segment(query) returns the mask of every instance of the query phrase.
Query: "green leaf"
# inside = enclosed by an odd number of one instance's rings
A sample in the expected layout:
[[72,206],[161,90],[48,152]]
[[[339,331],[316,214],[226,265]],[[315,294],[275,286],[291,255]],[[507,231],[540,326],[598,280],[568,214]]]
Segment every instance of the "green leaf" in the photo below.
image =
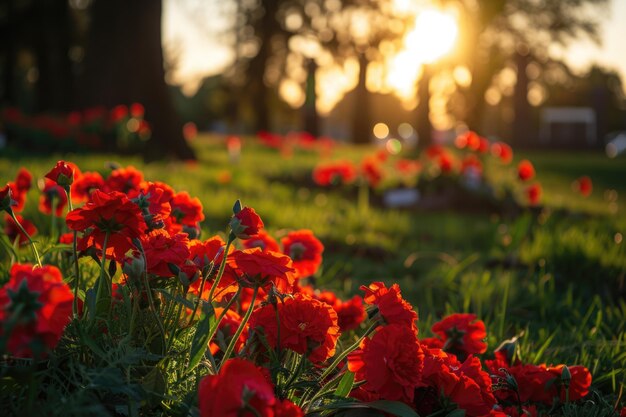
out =
[[340,381],[338,386],[334,394],[339,397],[346,397],[350,392],[354,383],[355,376],[353,372],[347,371],[343,376]]
[[150,402],[155,405],[158,405],[167,392],[167,379],[164,373],[161,368],[157,366],[152,369],[142,380],[141,386],[148,394]]
[[465,410],[461,409],[456,409],[447,414],[446,417],[465,417]]
[[190,360],[188,370],[189,371],[193,370],[198,364],[204,355],[208,347],[209,337],[211,328],[216,325],[215,311],[211,304],[205,304],[202,308],[204,314],[197,324],[196,332],[193,339],[191,346]]
[[[418,413],[406,404],[400,402],[394,401],[381,400],[372,402],[365,404],[370,408],[382,411],[392,414],[398,417],[419,417]],[[464,417],[464,411],[463,414]]]
[[191,310],[193,310],[195,306],[193,301],[190,300],[180,296],[175,296],[170,293],[167,289],[161,289],[155,289],[155,292],[156,291],[163,295],[163,297],[169,301],[172,301],[182,305]]
[[233,212],[234,214],[238,214],[242,209],[242,205],[240,200],[238,198],[235,203],[233,207]]

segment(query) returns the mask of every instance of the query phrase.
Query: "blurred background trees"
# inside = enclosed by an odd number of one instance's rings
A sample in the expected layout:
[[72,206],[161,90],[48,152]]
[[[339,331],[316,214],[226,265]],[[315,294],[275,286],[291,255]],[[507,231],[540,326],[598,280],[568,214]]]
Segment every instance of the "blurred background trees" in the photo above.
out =
[[[568,0],[553,2],[526,0],[475,1],[471,0],[256,0],[198,1],[164,0],[186,13],[188,25],[202,28],[207,37],[229,46],[231,53],[220,74],[205,77],[195,92],[183,94],[178,86],[165,84],[169,74],[176,68],[177,45],[168,45],[164,55],[162,35],[163,5],[162,1],[80,0],[4,0],[0,2],[1,64],[0,104],[4,107],[17,107],[27,113],[60,112],[100,105],[108,107],[140,101],[145,107],[145,119],[153,126],[149,158],[156,158],[166,153],[185,159],[193,156],[181,133],[182,121],[195,121],[200,128],[240,133],[268,130],[306,130],[315,135],[328,134],[358,142],[370,142],[373,124],[381,120],[394,127],[405,121],[414,127],[423,146],[431,142],[431,138],[464,126],[486,134],[509,138],[519,146],[537,144],[541,109],[545,106],[589,106],[596,111],[598,136],[624,127],[624,92],[618,75],[596,66],[587,76],[576,75],[550,52],[580,39],[600,40],[600,28],[609,0]],[[193,51],[211,57],[211,49]]]

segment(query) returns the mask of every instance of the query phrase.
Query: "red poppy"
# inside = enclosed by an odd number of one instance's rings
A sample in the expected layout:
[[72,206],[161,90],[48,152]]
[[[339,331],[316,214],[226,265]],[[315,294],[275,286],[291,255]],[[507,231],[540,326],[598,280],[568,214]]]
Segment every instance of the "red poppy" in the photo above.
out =
[[73,242],[73,233],[71,232],[67,233],[64,233],[59,236],[59,243],[64,244],[72,244]]
[[357,173],[353,163],[348,161],[337,161],[316,166],[313,171],[313,179],[316,184],[321,186],[325,186],[343,184],[350,184],[356,179]]
[[[15,357],[31,357],[37,354],[41,354],[44,348],[53,349],[60,339],[64,329],[71,320],[73,296],[71,290],[63,281],[62,275],[57,267],[46,265],[36,268],[29,264],[14,264],[11,269],[9,281],[0,290],[0,335],[4,332],[8,323],[16,320],[8,340],[8,350]],[[13,317],[15,311],[19,312],[19,317]]]
[[106,193],[96,189],[91,196],[91,200],[82,207],[71,211],[66,218],[66,223],[70,229],[78,231],[86,231],[85,235],[79,240],[78,250],[84,250],[94,245],[101,250],[107,231],[110,235],[107,247],[107,255],[113,255],[116,260],[123,260],[126,253],[135,247],[131,240],[140,236],[145,232],[147,227],[138,206],[129,200],[126,195],[115,191]]
[[44,176],[54,182],[60,186],[65,187],[69,186],[74,182],[75,170],[76,165],[62,160],[57,162],[55,166]]
[[295,280],[294,274],[295,270],[292,266],[292,261],[288,256],[275,252],[264,252],[259,248],[254,248],[233,252],[227,259],[228,264],[233,268],[248,281],[256,282],[264,286],[270,283],[274,283],[277,287],[283,291],[291,291]]
[[193,226],[204,220],[203,208],[201,202],[197,197],[193,198],[186,192],[181,192],[174,195],[170,202],[172,210],[171,212],[171,216],[177,224],[182,225]]
[[293,265],[297,272],[298,277],[307,277],[315,274],[321,265],[324,248],[323,244],[316,238],[311,230],[304,229],[291,232],[281,240],[283,247],[283,252],[293,260]]
[[[278,345],[284,349],[289,349],[301,354],[308,354],[308,358],[314,363],[321,363],[334,355],[339,332],[337,314],[329,305],[303,294],[295,294],[293,298],[288,298],[282,303],[265,305],[253,313],[250,322],[250,328],[262,328],[270,346],[274,348]],[[280,324],[280,332],[277,324],[276,309],[278,313],[278,320]]]
[[424,354],[412,328],[401,324],[390,324],[379,329],[371,339],[367,338],[363,340],[359,349],[351,353],[348,357],[348,366],[349,370],[356,373],[356,380],[366,380],[364,388],[377,394],[383,399],[403,402],[412,404],[415,390],[421,383],[421,376],[424,364]]
[[[5,221],[4,232],[10,240],[12,242],[19,237],[19,244],[22,245],[29,243],[28,237],[21,231],[10,215],[6,214],[5,217]],[[25,219],[20,215],[16,215],[17,220],[19,221],[22,226],[31,237],[37,234],[37,229],[34,224],[29,221]]]
[[112,122],[116,123],[123,119],[125,119],[128,115],[128,107],[125,105],[118,105],[111,109],[110,113],[110,117]]
[[170,200],[172,196],[167,190],[162,188],[157,183],[147,182],[140,185],[140,190],[131,190],[128,194],[129,198],[133,200],[142,210],[147,224],[152,228],[156,229],[164,227],[164,220],[170,216],[171,210]]
[[451,173],[454,169],[455,161],[452,155],[446,151],[444,151],[438,155],[437,159],[437,163],[440,170],[442,174],[447,174]]
[[422,167],[418,161],[414,161],[409,159],[399,159],[395,165],[397,171],[402,174],[408,176],[417,174],[421,171]]
[[189,257],[190,253],[188,246],[189,241],[186,234],[179,234],[171,235],[166,231],[162,229],[156,229],[140,237],[146,258],[147,268],[147,272],[163,277],[170,277],[175,275],[170,266],[170,264],[181,268]]
[[534,206],[538,204],[541,198],[542,190],[541,186],[538,182],[529,186],[525,189],[525,193],[527,198],[528,203],[532,206]]
[[96,189],[101,190],[106,186],[104,180],[98,172],[85,172],[75,177],[73,184],[72,182],[71,193],[72,201],[76,203],[86,202],[89,198],[91,193]]
[[[428,349],[424,358],[423,385],[430,388],[420,388],[418,392],[420,397],[424,395],[436,395],[435,401],[423,401],[429,407],[438,404],[439,392],[456,404],[459,409],[463,409],[468,417],[481,417],[489,414],[496,402],[491,389],[492,383],[490,375],[482,369],[480,361],[471,355],[462,363],[458,361],[455,355],[447,354],[439,349]],[[422,409],[418,403],[418,413],[430,414],[433,410]]]
[[[198,240],[191,241],[189,245],[190,253],[189,259],[193,261],[197,265],[199,269],[203,269],[212,262],[214,262],[214,267],[216,271],[223,258],[223,249],[227,243],[219,236],[214,236],[202,242]],[[230,246],[229,253],[232,253],[234,249]]]
[[264,251],[268,251],[279,252],[280,248],[276,240],[270,235],[263,230],[260,230],[256,237],[249,239],[243,241],[243,247],[246,249],[254,248],[257,247]]
[[402,324],[411,327],[417,335],[418,330],[416,323],[418,316],[411,304],[402,298],[400,288],[398,284],[394,284],[388,289],[383,282],[373,282],[368,287],[362,286],[359,288],[365,292],[364,301],[368,304],[377,306],[380,314],[387,324]]
[[367,157],[362,161],[361,166],[361,171],[363,178],[365,178],[369,185],[374,188],[382,181],[383,175],[379,159],[375,157]]
[[273,410],[274,414],[274,417],[303,417],[304,413],[301,408],[289,400],[285,399],[281,401],[277,401],[275,405]]
[[263,222],[260,217],[253,208],[247,207],[243,207],[240,211],[233,216],[230,222],[230,227],[232,231],[238,238],[243,240],[255,237],[264,226]]
[[273,388],[261,371],[251,362],[236,358],[227,360],[222,366],[217,375],[207,375],[201,380],[198,390],[198,400],[201,417],[235,417],[259,415],[264,416],[272,416],[274,407],[277,401],[275,397]]
[[337,312],[339,325],[341,332],[357,329],[363,321],[368,317],[363,305],[363,299],[359,296],[355,296],[351,299],[345,302],[341,302],[334,308]]
[[18,205],[14,199],[14,194],[10,183],[7,183],[7,185],[0,189],[0,209],[4,210],[8,212],[15,206]]
[[18,192],[23,193],[27,192],[31,188],[32,182],[32,175],[26,168],[22,167],[18,171],[17,176],[15,182],[16,188]]
[[105,191],[118,191],[126,194],[132,190],[139,190],[141,182],[143,181],[143,173],[132,166],[127,166],[129,167],[114,169],[105,182]]
[[483,321],[477,319],[476,314],[453,314],[446,317],[442,320],[434,324],[431,329],[434,334],[438,335],[444,343],[443,349],[463,357],[469,354],[478,354],[486,352],[488,346],[484,341],[487,335],[485,325]]
[[511,147],[507,144],[503,142],[496,142],[491,145],[491,152],[493,156],[499,158],[502,163],[508,164],[512,161],[513,157],[513,152]]
[[136,118],[140,118],[144,116],[145,111],[144,106],[140,103],[132,103],[130,107],[130,113],[132,117]]
[[574,187],[582,196],[586,198],[586,197],[590,196],[593,190],[593,184],[591,179],[587,176],[583,176],[579,178],[573,183]]
[[[585,397],[589,393],[589,389],[592,381],[592,376],[588,369],[582,366],[576,365],[576,366],[567,367],[570,374],[569,388],[568,390],[570,395],[566,396],[565,388],[559,389],[558,392],[561,401],[566,401],[567,397],[571,401],[576,401]],[[563,371],[566,365],[560,365],[547,368],[547,371],[560,380],[565,385],[563,382]]]
[[518,165],[518,178],[522,181],[527,181],[531,179],[535,176],[535,170],[533,165],[530,161],[526,160],[522,160]]
[[39,210],[44,214],[48,215],[52,214],[53,206],[54,203],[54,216],[61,217],[67,205],[67,196],[64,188],[56,184],[55,182],[45,178],[44,187],[41,194],[39,204]]

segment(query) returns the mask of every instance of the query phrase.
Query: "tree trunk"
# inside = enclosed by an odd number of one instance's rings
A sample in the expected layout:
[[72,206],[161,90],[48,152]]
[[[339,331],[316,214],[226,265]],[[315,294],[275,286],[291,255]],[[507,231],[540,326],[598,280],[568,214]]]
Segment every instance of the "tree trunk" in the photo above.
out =
[[16,101],[14,84],[15,85],[16,42],[16,30],[14,0],[7,0],[6,5],[6,24],[2,27],[3,49],[4,59],[2,97],[1,95],[0,105],[15,105]]
[[530,59],[527,49],[516,52],[515,61],[517,69],[517,80],[515,85],[513,101],[515,118],[513,125],[513,145],[520,146],[526,144],[536,139],[536,132],[533,131],[530,121],[530,106],[528,100],[528,87],[529,81],[526,70]]
[[35,46],[39,76],[37,83],[37,107],[40,112],[46,111],[61,112],[68,111],[71,107],[71,94],[73,81],[71,63],[69,58],[70,38],[71,37],[68,5],[68,1],[58,0],[41,0],[36,9],[36,31]]
[[421,149],[425,149],[432,144],[432,125],[430,119],[430,82],[432,74],[432,70],[428,64],[422,64],[422,74],[418,82],[418,98],[419,100],[417,108],[417,124],[416,129],[418,137],[418,144]]
[[359,54],[359,74],[358,83],[354,92],[354,98],[352,120],[352,142],[355,143],[365,144],[370,143],[371,129],[371,124],[370,105],[369,101],[370,95],[366,86],[366,77],[368,61],[363,52]]
[[144,156],[149,160],[171,157],[182,159],[195,159],[195,154],[182,136],[182,124],[174,108],[172,99],[165,81],[161,40],[161,26],[162,2],[155,0],[95,0],[93,5],[89,39],[86,53],[85,66],[78,101],[83,107],[103,105],[109,108],[119,104],[143,103],[145,110],[145,118],[151,127],[152,135],[145,149]]
[[305,131],[317,137],[319,134],[319,117],[316,106],[316,72],[317,66],[314,60],[310,59],[308,63],[308,73],[305,90],[306,97],[303,109],[304,122],[303,125]]

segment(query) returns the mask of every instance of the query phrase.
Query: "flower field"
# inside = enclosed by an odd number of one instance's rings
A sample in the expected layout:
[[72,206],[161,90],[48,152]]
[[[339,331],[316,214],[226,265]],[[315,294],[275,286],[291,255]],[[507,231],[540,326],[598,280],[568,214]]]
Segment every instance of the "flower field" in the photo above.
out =
[[[0,404],[9,415],[193,416],[565,416],[625,417],[626,349],[626,256],[624,203],[626,170],[623,159],[608,160],[600,154],[514,152],[506,143],[491,143],[470,131],[448,146],[403,151],[391,141],[379,148],[349,146],[300,134],[281,136],[264,132],[255,138],[201,136],[192,142],[199,156],[198,162],[144,164],[133,157],[83,154],[32,156],[15,154],[0,158],[2,223],[0,262]],[[398,204],[390,197],[394,192],[412,197]]]

